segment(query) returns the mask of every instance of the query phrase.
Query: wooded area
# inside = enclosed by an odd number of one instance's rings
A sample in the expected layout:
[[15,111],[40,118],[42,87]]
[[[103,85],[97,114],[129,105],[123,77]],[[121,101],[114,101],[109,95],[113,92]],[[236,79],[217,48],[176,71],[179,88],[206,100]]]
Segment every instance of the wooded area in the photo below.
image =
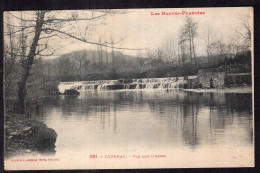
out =
[[[146,53],[135,56],[131,56],[120,52],[120,49],[139,50],[129,47],[121,47],[117,45],[125,39],[116,40],[111,36],[109,41],[99,36],[99,42],[92,42],[88,40],[89,34],[93,33],[98,25],[103,22],[104,18],[119,14],[124,14],[124,11],[116,10],[93,10],[87,13],[74,11],[61,16],[58,11],[42,11],[13,13],[9,12],[5,12],[4,67],[4,92],[6,100],[17,100],[19,113],[25,113],[27,108],[39,99],[39,96],[51,94],[56,92],[55,85],[61,81],[71,81],[88,80],[145,78],[156,77],[165,77],[184,76],[197,74],[199,69],[224,67],[226,68],[239,69],[235,72],[251,72],[251,29],[249,16],[244,16],[240,19],[240,23],[228,42],[224,41],[220,34],[211,25],[203,26],[199,25],[199,22],[190,17],[184,17],[185,23],[181,28],[173,28],[178,30],[177,40],[173,38],[167,38],[157,50],[145,49]],[[71,38],[89,44],[93,44],[97,46],[97,50],[81,50],[60,56],[61,57],[50,59],[45,58],[51,56],[55,53],[55,48],[49,47],[49,43],[53,38],[62,39]],[[196,40],[199,36],[204,39],[206,56],[198,56]],[[202,34],[198,32],[198,27],[203,27],[204,31]]]

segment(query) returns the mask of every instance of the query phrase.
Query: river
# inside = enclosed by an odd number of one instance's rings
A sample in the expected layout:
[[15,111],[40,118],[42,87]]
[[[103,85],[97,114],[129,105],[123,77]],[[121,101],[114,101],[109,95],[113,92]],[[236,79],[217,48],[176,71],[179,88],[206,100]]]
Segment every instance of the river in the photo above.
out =
[[253,129],[252,94],[216,93],[195,93],[178,90],[154,90],[123,90],[95,91],[82,92],[79,96],[54,96],[45,98],[44,115],[41,116],[41,120],[49,127],[54,129],[58,135],[56,143],[56,156],[62,156],[66,153],[71,159],[80,157],[83,153],[98,154],[105,154],[126,153],[130,154],[148,152],[147,154],[155,153],[160,154],[167,154],[167,150],[180,152],[183,151],[184,155],[210,150],[218,151],[220,149],[241,148],[253,149]]

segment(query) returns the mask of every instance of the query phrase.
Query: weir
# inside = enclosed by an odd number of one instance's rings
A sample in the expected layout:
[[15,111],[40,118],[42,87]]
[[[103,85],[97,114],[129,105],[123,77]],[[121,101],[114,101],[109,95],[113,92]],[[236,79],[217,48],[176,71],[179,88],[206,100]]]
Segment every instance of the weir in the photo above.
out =
[[85,81],[65,82],[60,82],[58,86],[60,93],[64,93],[66,89],[67,90],[70,89],[74,89],[80,92],[84,91],[93,90],[112,90],[133,89],[141,89],[145,90],[152,89],[165,89],[184,88],[186,84],[187,86],[187,80],[184,80],[184,77],[170,77],[166,78],[151,78],[133,79],[129,79],[109,80]]

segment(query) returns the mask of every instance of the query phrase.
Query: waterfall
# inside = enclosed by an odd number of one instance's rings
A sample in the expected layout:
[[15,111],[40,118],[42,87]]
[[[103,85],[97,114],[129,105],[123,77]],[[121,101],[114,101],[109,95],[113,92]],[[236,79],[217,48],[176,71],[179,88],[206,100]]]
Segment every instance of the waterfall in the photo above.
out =
[[184,80],[184,77],[168,77],[166,78],[151,78],[133,79],[125,80],[127,79],[111,80],[107,80],[87,81],[65,82],[60,82],[58,86],[60,93],[64,93],[66,89],[67,90],[70,89],[74,89],[79,91],[96,90],[106,90],[137,89],[142,89],[146,90],[153,89],[168,89],[183,88],[186,83],[187,85],[187,80]]

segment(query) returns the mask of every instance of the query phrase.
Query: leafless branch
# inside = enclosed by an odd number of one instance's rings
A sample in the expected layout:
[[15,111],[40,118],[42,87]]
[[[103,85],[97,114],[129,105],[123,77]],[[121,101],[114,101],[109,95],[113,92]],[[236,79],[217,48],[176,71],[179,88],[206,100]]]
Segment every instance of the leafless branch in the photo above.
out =
[[20,17],[18,17],[15,15],[9,12],[7,12],[8,14],[16,18],[17,19],[21,20],[21,21],[34,22],[36,21],[34,20],[28,19],[24,19]]
[[61,19],[56,18],[50,19],[45,20],[45,23],[60,22],[66,22],[77,21],[75,20],[80,21],[85,21],[92,20],[104,17],[108,15],[110,13],[106,13],[106,14],[101,15],[89,18],[71,18],[63,19],[59,18]]
[[108,45],[103,43],[99,43],[88,41],[85,39],[80,38],[68,33],[64,32],[63,31],[51,28],[44,28],[46,29],[42,29],[46,31],[51,31],[59,33],[70,37],[83,42],[90,44],[96,45],[100,45],[106,47],[117,49],[130,50],[145,50],[143,49],[126,48],[120,47],[110,46]]
[[43,56],[50,56],[54,55],[54,52],[53,52],[49,54],[40,54],[40,53],[36,55]]
[[46,39],[57,36],[57,34],[52,34],[54,35],[51,35],[39,38],[39,40],[44,39]]
[[[17,30],[12,32],[11,34],[13,34],[20,32],[21,32],[25,29],[20,29],[22,30]],[[26,34],[35,33],[35,31],[29,31],[31,32],[26,32]],[[6,34],[3,36],[7,36],[10,35],[10,33],[6,32],[3,32]]]

